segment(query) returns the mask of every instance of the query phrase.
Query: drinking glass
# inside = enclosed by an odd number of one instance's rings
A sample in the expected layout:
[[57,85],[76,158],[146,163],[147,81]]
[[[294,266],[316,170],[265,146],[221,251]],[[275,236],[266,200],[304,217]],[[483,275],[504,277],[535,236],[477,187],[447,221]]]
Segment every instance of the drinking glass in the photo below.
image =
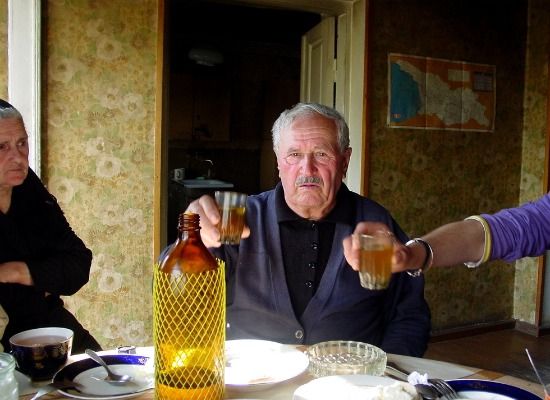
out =
[[361,234],[359,239],[360,241],[360,253],[359,274],[361,286],[367,289],[374,290],[382,290],[388,287],[391,276],[391,272],[393,249],[393,243],[391,234],[384,232],[377,232],[372,235]]
[[224,244],[239,244],[243,230],[245,221],[245,215],[247,195],[242,193],[230,191],[215,191],[215,199],[217,203],[220,214],[220,221],[217,227],[220,232],[220,242]]

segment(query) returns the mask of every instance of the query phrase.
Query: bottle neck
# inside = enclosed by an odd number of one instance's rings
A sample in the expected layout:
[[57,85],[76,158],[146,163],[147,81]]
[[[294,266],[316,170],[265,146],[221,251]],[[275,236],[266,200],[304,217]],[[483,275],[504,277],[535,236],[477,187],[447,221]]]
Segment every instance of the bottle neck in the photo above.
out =
[[178,222],[178,226],[179,236],[181,240],[186,240],[195,237],[199,237],[200,227],[200,217],[198,214],[190,213],[185,213],[180,214]]
[[178,227],[179,233],[178,238],[169,252],[160,263],[159,267],[163,272],[171,274],[177,271],[185,273],[198,273],[218,269],[218,264],[214,256],[211,254],[202,241],[200,234],[199,214],[184,213],[179,216],[179,222]]

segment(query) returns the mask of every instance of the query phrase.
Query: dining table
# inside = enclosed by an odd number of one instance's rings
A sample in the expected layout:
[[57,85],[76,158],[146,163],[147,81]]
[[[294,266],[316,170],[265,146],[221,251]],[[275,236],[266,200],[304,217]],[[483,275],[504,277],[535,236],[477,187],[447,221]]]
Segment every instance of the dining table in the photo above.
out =
[[[387,360],[405,370],[426,373],[431,377],[435,377],[447,380],[462,379],[473,379],[494,381],[521,388],[534,394],[544,400],[544,390],[540,384],[502,373],[478,368],[474,366],[466,366],[437,360],[399,355],[395,354],[387,354]],[[225,399],[276,400],[292,400],[294,392],[300,387],[315,379],[307,369],[300,374],[290,379],[271,385],[266,385],[265,389],[259,386],[254,389],[241,390],[227,389]],[[20,400],[29,400],[41,385],[34,384],[19,374],[18,379],[20,390]],[[156,395],[153,388],[130,397],[135,400],[154,400]],[[65,395],[57,391],[48,394],[40,399],[44,400],[53,400],[68,399]],[[137,347],[136,354],[152,357],[155,350],[151,347]],[[69,357],[68,364],[80,360],[88,356],[79,354]],[[100,351],[100,355],[118,354],[116,350]],[[291,346],[303,352],[307,349],[302,346]]]

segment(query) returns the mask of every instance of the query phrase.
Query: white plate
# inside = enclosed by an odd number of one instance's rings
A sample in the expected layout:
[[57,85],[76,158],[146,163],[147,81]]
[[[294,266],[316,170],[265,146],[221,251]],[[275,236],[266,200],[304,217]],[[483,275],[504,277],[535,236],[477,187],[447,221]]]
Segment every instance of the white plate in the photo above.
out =
[[384,386],[390,385],[397,382],[391,378],[366,375],[339,375],[337,376],[329,376],[318,378],[299,387],[294,393],[293,400],[332,400],[336,399],[343,400],[354,397],[353,393],[357,388],[366,386],[370,387],[374,387],[379,385]]
[[19,396],[21,396],[37,392],[38,388],[37,386],[33,385],[29,377],[23,374],[17,370],[15,370],[14,373],[18,385],[19,391]]
[[273,385],[286,381],[299,375],[307,369],[309,362],[307,355],[292,346],[269,341],[243,339],[245,340],[232,340],[226,341],[225,353],[226,357],[225,382],[227,390],[248,391],[261,390]]
[[108,364],[115,373],[120,374],[127,374],[133,377],[133,380],[127,385],[118,386],[110,384],[104,380],[106,373],[105,369],[89,358],[85,358],[67,365],[58,372],[54,377],[54,381],[61,382],[65,380],[71,381],[80,385],[78,389],[70,389],[58,390],[63,394],[68,397],[79,399],[90,400],[100,399],[104,400],[111,399],[123,399],[136,396],[154,387],[154,365],[153,360],[148,357],[139,355],[120,354],[118,355],[102,355],[103,360]]

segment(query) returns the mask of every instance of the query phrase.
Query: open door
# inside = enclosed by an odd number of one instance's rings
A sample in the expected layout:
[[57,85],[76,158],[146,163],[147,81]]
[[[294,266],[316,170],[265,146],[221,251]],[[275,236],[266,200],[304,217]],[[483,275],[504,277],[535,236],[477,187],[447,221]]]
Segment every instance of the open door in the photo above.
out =
[[[364,126],[365,118],[365,95],[364,84],[365,80],[366,32],[368,0],[324,0],[320,1],[302,0],[224,0],[223,3],[292,9],[317,13],[326,17],[320,24],[309,32],[303,42],[301,72],[300,101],[315,101],[334,107],[344,115],[350,128],[350,143],[353,151],[346,179],[346,183],[350,189],[365,195],[364,188],[364,144],[367,139]],[[166,89],[163,85],[163,79],[167,73],[164,69],[164,49],[165,4],[171,0],[158,0],[159,30],[159,55],[157,59],[157,118],[155,130],[155,195],[154,208],[155,212],[154,239],[155,258],[166,244],[167,185],[165,181],[168,174],[167,169],[167,128],[163,126],[166,109],[163,105],[163,99],[166,94]],[[261,150],[266,154],[272,155],[270,137],[266,137]],[[315,32],[319,28],[321,35]],[[337,56],[337,63],[333,56]]]
[[335,56],[335,17],[329,17],[324,19],[302,37],[301,78],[301,84],[300,99],[304,102],[314,102],[323,104],[335,108],[336,61]]
[[302,37],[300,100],[304,102],[317,102],[334,108],[340,112],[347,121],[350,131],[350,145],[353,150],[345,182],[350,189],[366,196],[368,186],[365,177],[369,174],[365,169],[367,153],[366,144],[368,140],[366,129],[365,87],[366,75],[365,61],[366,53],[366,38],[367,4],[365,0],[355,0],[349,2],[345,9],[335,10],[333,14],[325,18]]

